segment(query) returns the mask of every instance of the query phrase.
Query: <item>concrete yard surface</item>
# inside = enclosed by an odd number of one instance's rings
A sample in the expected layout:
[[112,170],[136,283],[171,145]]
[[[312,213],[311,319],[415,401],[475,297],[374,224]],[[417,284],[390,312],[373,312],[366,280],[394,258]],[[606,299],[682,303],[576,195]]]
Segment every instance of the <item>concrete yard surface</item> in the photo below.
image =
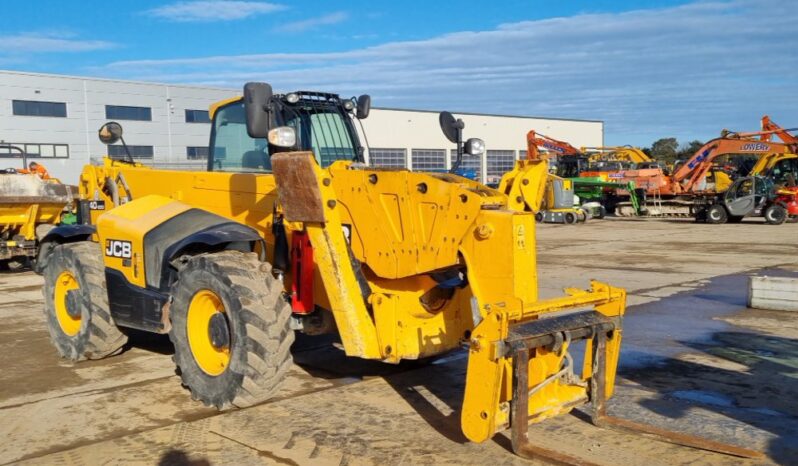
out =
[[[0,348],[6,357],[0,381],[0,464],[209,464],[434,465],[537,464],[513,455],[506,432],[480,445],[467,442],[459,427],[467,353],[458,350],[428,365],[406,364],[395,366],[346,358],[330,338],[299,338],[293,350],[296,363],[283,389],[271,401],[248,409],[220,412],[193,401],[176,376],[168,338],[134,333],[124,353],[102,360],[72,364],[59,359],[49,342],[42,312],[41,278],[31,272],[0,274]],[[727,464],[798,464],[798,314],[746,308],[749,276],[798,277],[798,225],[769,226],[755,220],[730,225],[706,225],[680,220],[608,219],[571,226],[547,225],[538,226],[538,275],[541,298],[557,296],[565,286],[587,287],[592,278],[629,290],[617,390],[609,405],[609,414],[763,452],[765,459],[748,460],[665,443],[643,436],[591,426],[586,409],[530,426],[530,441],[595,463],[608,465]]]

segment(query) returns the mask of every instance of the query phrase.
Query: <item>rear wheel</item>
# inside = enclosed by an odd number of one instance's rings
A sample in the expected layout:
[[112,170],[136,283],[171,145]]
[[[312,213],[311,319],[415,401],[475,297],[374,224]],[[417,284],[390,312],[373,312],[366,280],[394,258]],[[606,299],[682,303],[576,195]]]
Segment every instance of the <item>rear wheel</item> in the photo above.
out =
[[765,209],[764,216],[767,223],[773,225],[778,225],[784,223],[787,217],[787,211],[782,205],[774,204],[769,206]]
[[722,205],[716,204],[711,206],[707,209],[706,218],[708,223],[715,224],[721,224],[726,223],[728,217],[727,213],[725,209]]
[[268,399],[279,387],[293,363],[289,349],[294,339],[294,332],[289,328],[290,306],[283,296],[282,283],[272,276],[270,264],[260,262],[255,254],[232,251],[224,251],[192,257],[180,271],[172,293],[170,338],[175,346],[175,359],[184,385],[188,387],[194,398],[220,409],[229,406],[246,407]]
[[56,246],[52,252],[47,266],[43,272],[45,281],[43,291],[45,302],[45,314],[52,343],[62,357],[75,361],[85,359],[97,359],[117,353],[127,341],[127,336],[116,327],[110,315],[100,248],[98,244],[87,241]]

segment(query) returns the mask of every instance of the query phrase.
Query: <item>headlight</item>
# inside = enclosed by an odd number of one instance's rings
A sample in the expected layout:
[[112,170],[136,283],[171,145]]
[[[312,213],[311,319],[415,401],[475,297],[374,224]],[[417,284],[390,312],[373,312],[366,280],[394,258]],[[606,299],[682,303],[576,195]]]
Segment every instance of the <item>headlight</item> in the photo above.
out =
[[465,142],[464,147],[464,152],[469,155],[474,156],[482,155],[485,150],[485,144],[483,140],[476,138],[470,138]]
[[296,133],[293,127],[282,126],[271,129],[268,134],[268,140],[270,144],[280,147],[284,147],[288,148],[296,145]]
[[292,104],[296,104],[299,100],[299,95],[295,93],[288,93],[285,98],[288,103]]
[[345,109],[346,110],[351,112],[354,109],[355,105],[353,101],[349,99],[348,99],[343,102],[343,106]]

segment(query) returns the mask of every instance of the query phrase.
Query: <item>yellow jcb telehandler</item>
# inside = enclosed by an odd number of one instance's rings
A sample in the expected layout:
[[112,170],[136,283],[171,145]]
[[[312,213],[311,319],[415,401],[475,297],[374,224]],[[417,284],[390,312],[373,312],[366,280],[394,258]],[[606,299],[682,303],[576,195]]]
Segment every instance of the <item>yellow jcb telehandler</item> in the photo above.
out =
[[[527,443],[526,426],[591,401],[598,421],[604,418],[603,403],[612,395],[621,341],[625,291],[596,281],[588,291],[569,289],[563,298],[538,299],[534,214],[509,207],[507,195],[451,173],[426,173],[367,167],[354,123],[369,114],[370,98],[342,99],[333,94],[313,92],[274,94],[267,83],[248,83],[243,95],[213,105],[209,161],[205,172],[156,171],[128,160],[106,159],[103,166],[86,166],[80,178],[81,212],[80,224],[56,228],[44,239],[38,263],[45,278],[46,316],[54,345],[62,356],[74,360],[114,355],[127,340],[122,327],[169,334],[182,379],[194,397],[209,405],[246,407],[267,399],[277,390],[292,362],[289,348],[297,331],[313,334],[338,332],[347,355],[393,363],[437,355],[467,346],[468,369],[461,421],[464,434],[478,443],[511,426],[514,449],[521,454],[551,456],[558,453]],[[455,135],[459,154],[479,151],[479,140],[462,141],[462,123],[442,118],[445,133]],[[121,126],[110,122],[99,131],[104,144],[121,140]],[[587,340],[584,362],[577,366],[569,351],[578,340]]]

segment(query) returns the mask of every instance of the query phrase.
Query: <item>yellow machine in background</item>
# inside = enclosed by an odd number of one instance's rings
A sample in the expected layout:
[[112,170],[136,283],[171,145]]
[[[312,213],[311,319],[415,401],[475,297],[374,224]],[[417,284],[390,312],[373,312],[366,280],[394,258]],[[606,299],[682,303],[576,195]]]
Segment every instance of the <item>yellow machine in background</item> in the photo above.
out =
[[[43,179],[35,174],[28,174],[13,168],[0,169],[0,265],[8,267],[23,263],[36,255],[38,246],[37,235],[43,236],[49,228],[60,222],[64,209],[73,202],[73,194],[69,186],[62,184],[56,179]],[[24,155],[21,149],[7,145],[0,145],[0,150],[11,152],[12,150]],[[26,161],[22,155],[13,158],[19,160]]]
[[756,163],[752,168],[748,176],[763,176],[768,177],[777,185],[794,186],[798,178],[798,155],[787,153],[772,153],[759,158]]
[[628,146],[597,146],[595,147],[581,147],[580,152],[588,156],[589,162],[608,161],[620,161],[629,162],[635,164],[655,162],[639,148]]
[[528,154],[539,154],[528,159],[516,161],[513,169],[503,175],[497,189],[508,197],[508,206],[515,210],[535,213],[535,218],[538,223],[559,223],[572,224],[587,221],[587,213],[585,209],[574,207],[575,202],[573,180],[563,178],[549,172],[548,158],[537,151],[535,146],[537,143],[535,131],[531,131],[527,134]]
[[[538,297],[534,214],[519,208],[513,196],[451,173],[424,173],[365,166],[354,122],[369,115],[370,98],[363,95],[355,101],[324,93],[273,94],[267,83],[248,83],[243,98],[230,99],[211,108],[212,126],[208,172],[153,170],[128,161],[106,160],[103,166],[86,166],[80,178],[81,202],[92,203],[77,225],[57,227],[44,239],[38,263],[45,278],[44,295],[51,340],[63,357],[75,360],[113,355],[127,339],[119,326],[168,334],[175,347],[174,358],[184,383],[198,400],[220,408],[249,406],[267,399],[278,389],[292,363],[289,350],[296,330],[310,335],[337,332],[347,355],[392,363],[437,355],[465,346],[469,353],[461,425],[467,438],[478,443],[511,426],[514,451],[527,456],[548,456],[549,450],[529,444],[526,426],[591,402],[596,422],[605,422],[604,402],[612,395],[622,335],[625,291],[594,281],[589,290],[567,289],[565,297],[543,300]],[[442,129],[457,145],[459,162],[463,153],[476,154],[483,145],[474,138],[462,143],[462,121],[441,117]],[[548,176],[539,164],[522,164],[512,187],[540,187]],[[109,122],[99,132],[106,145],[121,140],[121,126]],[[574,362],[571,349],[581,344],[585,360]]]

